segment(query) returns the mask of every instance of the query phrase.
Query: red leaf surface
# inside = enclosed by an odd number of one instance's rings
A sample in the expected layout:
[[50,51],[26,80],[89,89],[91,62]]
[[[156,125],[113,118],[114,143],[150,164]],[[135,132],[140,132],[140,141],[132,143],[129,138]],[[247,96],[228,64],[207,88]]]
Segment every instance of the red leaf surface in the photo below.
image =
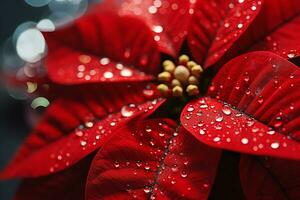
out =
[[300,5],[298,0],[265,0],[262,6],[262,8],[259,14],[243,35],[235,44],[233,48],[234,54],[231,50],[229,53],[231,56],[239,54],[244,51],[266,50],[271,51],[285,58],[292,58],[298,56],[300,53],[300,41],[299,37],[300,25]]
[[223,0],[201,0],[196,3],[195,9],[193,11],[194,15],[190,27],[188,34],[188,41],[189,47],[194,58],[205,67],[208,67],[216,63],[223,55],[245,31],[260,11],[262,0],[245,0],[241,1]]
[[88,14],[78,19],[71,25],[54,32],[44,34],[48,45],[49,51],[46,62],[49,75],[51,79],[55,82],[63,84],[75,84],[87,82],[114,82],[143,81],[153,79],[152,75],[159,72],[160,55],[157,45],[153,39],[152,33],[142,21],[128,16],[122,17],[100,10],[97,7]]
[[163,119],[155,119],[157,120],[139,121],[130,126],[120,130],[97,154],[92,163],[87,182],[86,196],[86,200],[103,199],[130,199],[134,198],[141,199],[206,199],[211,189],[220,155],[220,151],[204,146],[191,136],[180,126],[176,126],[174,121]]
[[300,199],[299,187],[300,187],[300,161],[292,161],[269,158],[264,159],[257,157],[253,157],[244,155],[241,159],[240,168],[240,172],[241,182],[243,187],[244,193],[248,199],[255,200],[284,200],[288,199],[291,200],[295,200]]
[[89,156],[78,163],[72,167],[66,170],[56,173],[52,175],[42,177],[29,179],[24,179],[16,193],[15,200],[51,200],[55,199],[64,200],[84,200],[84,196],[86,180],[90,166],[93,156]]
[[[129,121],[138,116],[142,118],[147,116],[154,112],[165,100],[159,99],[155,99],[155,92],[149,88],[144,86],[125,85],[120,87],[109,86],[101,87],[97,86],[99,92],[92,92],[93,90],[84,91],[83,94],[78,96],[59,100],[52,104],[37,127],[25,142],[14,159],[2,174],[2,178],[8,178],[25,176],[26,177],[34,177],[48,174],[62,170],[69,167],[100,147],[107,139],[111,137],[116,130]],[[150,92],[152,95],[152,100],[148,100]]]
[[300,103],[299,105],[300,89],[300,71],[298,67],[278,56],[272,53],[266,52],[255,52],[238,57],[225,65],[219,72],[213,81],[208,93],[211,98],[206,97],[193,101],[186,106],[181,116],[181,120],[185,128],[201,141],[212,146],[245,153],[274,156],[292,159],[300,159],[300,152],[299,134],[300,130],[299,121]]
[[[187,34],[188,29],[193,7],[194,5],[194,1],[184,0],[180,1],[176,0],[166,0],[162,1],[158,0],[145,0],[141,1],[127,0],[114,0],[117,9],[121,15],[127,15],[142,19],[148,26],[151,31],[152,29],[154,39],[159,46],[161,51],[170,55],[175,56],[179,53],[182,44]],[[106,1],[111,4],[111,0]]]

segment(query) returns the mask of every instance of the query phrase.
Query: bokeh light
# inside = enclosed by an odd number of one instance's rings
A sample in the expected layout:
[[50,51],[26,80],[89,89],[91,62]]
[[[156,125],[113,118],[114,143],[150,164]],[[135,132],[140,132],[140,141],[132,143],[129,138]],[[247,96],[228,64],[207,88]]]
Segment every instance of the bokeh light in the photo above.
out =
[[41,7],[46,5],[52,0],[25,0],[25,2],[31,6],[36,7]]
[[42,34],[38,29],[34,28],[30,28],[21,33],[17,40],[16,45],[16,49],[19,56],[25,61],[33,63],[38,61],[45,55],[46,45],[45,40]]

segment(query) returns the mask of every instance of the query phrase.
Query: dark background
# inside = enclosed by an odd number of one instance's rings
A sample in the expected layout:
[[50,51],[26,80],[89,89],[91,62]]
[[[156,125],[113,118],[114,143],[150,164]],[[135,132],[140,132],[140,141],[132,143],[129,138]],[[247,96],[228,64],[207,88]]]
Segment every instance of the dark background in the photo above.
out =
[[[18,147],[24,139],[29,130],[26,120],[24,109],[29,104],[26,102],[21,100],[17,100],[11,97],[5,88],[4,80],[0,80],[0,170],[4,167],[11,158]],[[34,8],[25,3],[23,0],[1,0],[0,5],[0,46],[2,47],[7,38],[12,35],[15,29],[22,23],[26,21],[36,21],[47,12],[47,7]],[[8,200],[12,199],[13,194],[18,183],[18,181],[8,181],[4,182],[0,182],[0,200]]]

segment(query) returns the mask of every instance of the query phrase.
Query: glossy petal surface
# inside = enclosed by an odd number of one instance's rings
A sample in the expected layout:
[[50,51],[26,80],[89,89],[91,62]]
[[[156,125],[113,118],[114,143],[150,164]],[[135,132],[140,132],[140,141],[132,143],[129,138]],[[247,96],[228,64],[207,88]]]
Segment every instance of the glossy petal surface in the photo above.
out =
[[285,199],[296,200],[300,198],[299,188],[300,184],[300,161],[292,161],[282,160],[270,158],[265,159],[257,157],[251,157],[246,155],[242,156],[240,166],[240,175],[243,188],[245,196],[249,199],[254,200],[266,200],[270,199],[275,200],[281,200]]
[[152,75],[159,72],[160,55],[156,44],[152,36],[152,32],[148,29],[146,25],[139,20],[128,16],[121,17],[107,12],[103,12],[96,7],[88,14],[80,18],[70,25],[52,33],[44,33],[48,45],[49,51],[46,62],[49,75],[54,82],[64,84],[76,84],[88,82],[119,82],[142,81],[153,79]]
[[183,126],[201,141],[212,146],[245,153],[274,156],[292,159],[300,159],[300,152],[299,133],[300,129],[299,122],[300,72],[299,68],[286,60],[274,54],[267,52],[258,52],[256,53],[251,53],[238,57],[225,65],[219,72],[213,81],[208,93],[210,97],[201,98],[192,102],[186,106],[182,114],[181,119]]
[[193,17],[188,34],[188,41],[189,47],[194,58],[205,67],[208,67],[216,63],[224,54],[245,31],[254,19],[260,10],[262,1],[258,0],[245,0],[241,1],[221,0],[198,0],[193,11]]
[[[175,56],[179,53],[182,44],[187,34],[188,29],[193,7],[194,7],[194,1],[184,0],[179,1],[177,0],[145,0],[141,1],[127,0],[123,0],[121,1],[115,0],[115,4],[118,6],[119,14],[133,16],[141,19],[148,25],[149,29],[153,31],[153,37],[159,46],[161,51],[170,55]],[[111,4],[111,0],[107,1]]]
[[204,146],[191,136],[179,125],[176,129],[176,125],[173,121],[157,119],[137,122],[133,125],[120,130],[97,154],[92,164],[88,179],[86,194],[86,200],[103,199],[129,199],[133,198],[142,199],[206,199],[208,195],[215,176],[215,172],[219,159],[220,152],[216,150]]
[[86,179],[90,166],[91,161],[93,156],[89,156],[78,163],[69,169],[60,172],[52,175],[36,178],[24,179],[20,185],[16,193],[15,200],[51,200],[55,199],[64,200],[84,200],[84,196]]
[[249,51],[266,50],[271,51],[285,58],[289,59],[298,56],[300,52],[299,46],[300,40],[299,41],[300,19],[300,5],[298,0],[264,0],[260,13],[240,39],[236,42],[233,48],[229,51],[230,57],[239,54],[244,51]]
[[[41,121],[33,132],[25,142],[14,159],[2,174],[2,178],[21,177],[19,176],[32,177],[46,175],[67,168],[97,149],[109,138],[113,135],[116,130],[129,121],[136,117],[145,117],[155,111],[164,100],[160,99],[154,99],[155,95],[154,91],[147,87],[143,86],[135,86],[125,85],[120,87],[107,86],[98,88],[99,93],[86,91],[84,95],[71,98],[61,99],[53,103],[46,113]],[[153,93],[150,99],[148,94]]]

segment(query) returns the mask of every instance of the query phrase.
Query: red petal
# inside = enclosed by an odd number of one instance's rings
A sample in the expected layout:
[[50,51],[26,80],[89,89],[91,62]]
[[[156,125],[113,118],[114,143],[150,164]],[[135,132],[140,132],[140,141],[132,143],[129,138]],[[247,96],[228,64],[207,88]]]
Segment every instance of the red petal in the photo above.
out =
[[[300,5],[298,0],[265,0],[260,13],[247,30],[246,32],[235,45],[235,49],[234,47],[235,54],[240,54],[241,51],[258,50],[266,50],[271,51],[277,54],[286,58],[292,58],[300,55],[300,41],[299,37],[300,25]],[[232,55],[234,54],[230,53]]]
[[240,172],[241,180],[244,192],[247,198],[253,200],[266,200],[270,199],[275,200],[288,199],[295,200],[300,199],[299,186],[300,188],[300,165],[299,161],[291,161],[268,158],[266,159],[254,157],[246,156],[241,157]]
[[53,103],[37,127],[26,141],[15,158],[2,174],[2,178],[21,177],[19,176],[32,177],[39,176],[62,170],[72,165],[92,152],[100,147],[111,135],[117,129],[129,121],[137,117],[145,117],[152,113],[163,103],[163,99],[158,99],[147,101],[150,89],[145,89],[145,86],[132,86],[127,85],[118,87],[109,86],[105,87],[98,87],[98,93],[87,91],[81,96],[80,95],[75,98],[63,99]]
[[283,57],[290,59],[296,57],[300,55],[300,39],[299,35],[300,29],[300,12],[299,12],[298,16],[291,19],[287,22],[280,26],[275,30],[272,32],[261,41],[255,44],[251,49],[252,50],[264,50],[271,51]]
[[204,146],[192,137],[181,127],[176,127],[174,121],[161,119],[138,122],[132,126],[120,130],[97,154],[92,163],[91,169],[88,178],[86,193],[86,200],[103,199],[130,199],[134,198],[141,199],[206,199],[210,191],[216,171],[217,165],[219,160],[220,152]]
[[212,146],[245,153],[282,157],[292,159],[300,159],[299,131],[300,131],[299,118],[300,105],[298,101],[300,96],[300,71],[298,67],[280,57],[268,52],[251,53],[238,57],[227,64],[221,69],[213,81],[212,85],[208,94],[211,98],[207,97],[193,102],[186,106],[181,116],[181,120],[185,128],[186,128],[201,141]]
[[245,31],[258,13],[261,7],[261,0],[249,0],[241,1],[221,0],[214,1],[208,0],[199,0],[197,3],[193,12],[195,13],[188,34],[188,43],[194,58],[200,63],[204,64],[204,67],[208,67],[216,63],[223,55]]
[[85,184],[89,169],[90,169],[91,157],[88,157],[80,162],[69,169],[52,175],[31,179],[25,179],[21,184],[16,194],[15,200],[55,200],[53,199],[62,200],[84,200]]
[[154,74],[159,72],[160,55],[156,44],[152,36],[152,32],[140,21],[131,17],[122,17],[98,11],[97,9],[89,14],[79,19],[72,25],[52,33],[45,34],[49,50],[47,61],[47,67],[50,78],[57,83],[66,84],[75,84],[87,82],[114,82],[143,81],[152,79],[152,75],[145,75],[143,72]]
[[[140,18],[144,21],[153,32],[154,39],[158,44],[162,52],[175,56],[179,53],[182,44],[185,38],[190,20],[190,16],[189,9],[193,7],[192,1],[184,0],[185,1],[171,0],[158,1],[148,0],[139,1],[131,0],[122,0],[120,5],[120,0],[116,0],[116,4],[117,4],[120,10],[120,15],[128,15]],[[111,3],[111,0],[106,0],[110,3]]]

